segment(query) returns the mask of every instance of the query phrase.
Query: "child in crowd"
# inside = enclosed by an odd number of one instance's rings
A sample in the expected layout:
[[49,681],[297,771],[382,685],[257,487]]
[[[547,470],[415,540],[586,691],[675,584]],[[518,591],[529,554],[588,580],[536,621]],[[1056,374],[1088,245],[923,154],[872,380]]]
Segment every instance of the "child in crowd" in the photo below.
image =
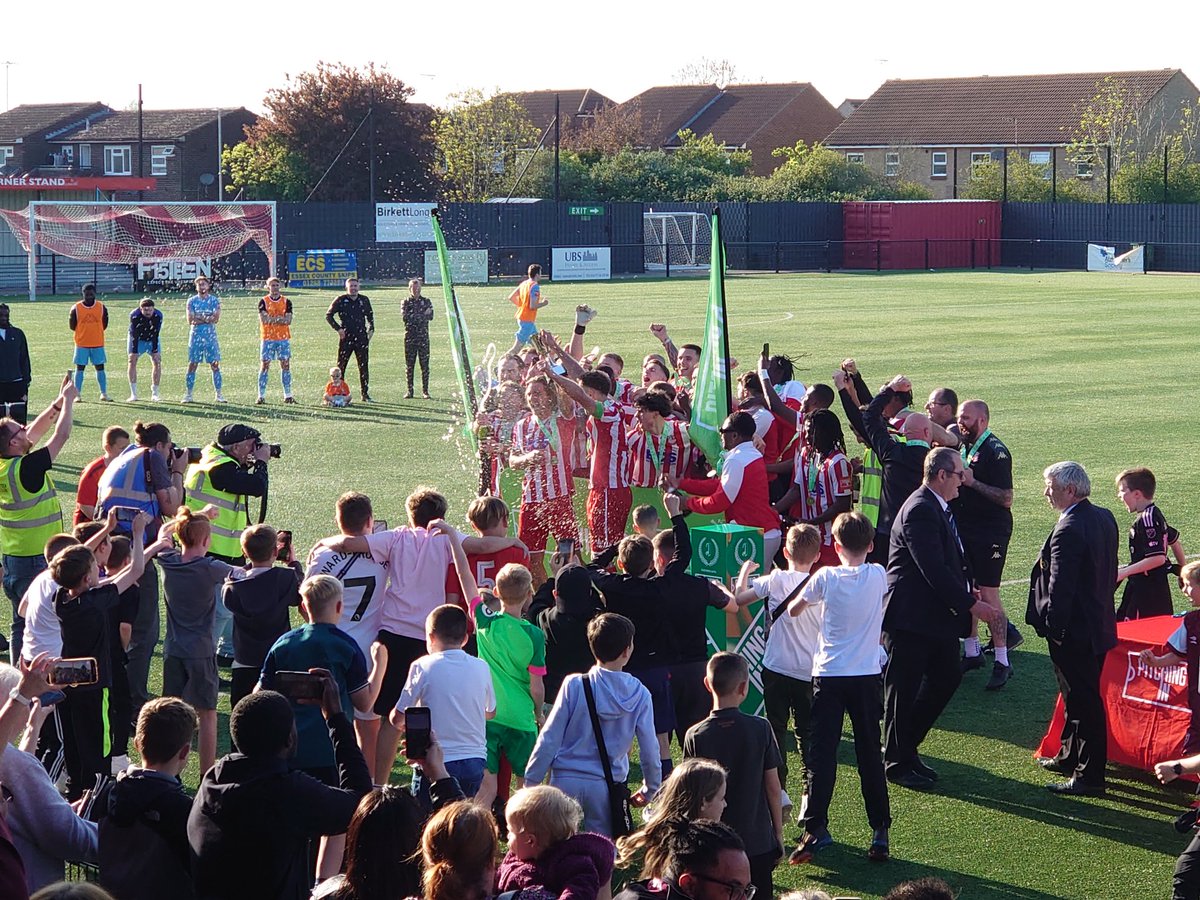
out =
[[346,407],[351,405],[351,392],[349,386],[343,379],[343,373],[341,369],[335,366],[329,370],[330,379],[325,388],[322,401],[323,405],[331,407]]
[[594,900],[598,897],[611,897],[610,883],[614,864],[614,847],[612,841],[603,835],[578,832],[584,813],[578,802],[555,787],[538,785],[524,788],[513,794],[506,807],[509,849],[498,869],[497,888],[499,892],[529,888],[539,888],[553,896],[570,900]]
[[109,793],[106,814],[99,826],[99,884],[124,900],[159,900],[168,896],[176,900],[190,900],[194,895],[190,870],[191,856],[187,834],[187,822],[192,803],[179,780],[187,762],[198,721],[195,711],[178,698],[164,697],[146,702],[139,714],[134,741],[142,764],[121,774]]
[[[112,686],[112,658],[109,614],[117,605],[120,593],[136,583],[144,568],[143,537],[149,518],[140,513],[133,521],[134,548],[129,565],[114,577],[102,581],[96,559],[91,550],[80,545],[69,546],[55,556],[50,565],[53,580],[60,585],[53,604],[61,629],[63,658],[95,658],[97,681],[65,688],[66,698],[62,703],[65,722],[64,750],[68,775],[67,798],[75,802],[95,783],[96,776],[110,772],[111,735],[108,730],[108,693]],[[160,542],[150,545],[150,553],[157,552],[164,545]]]
[[222,592],[222,603],[233,615],[234,664],[231,671],[230,700],[231,708],[252,691],[257,681],[267,654],[278,638],[290,629],[290,609],[300,605],[299,586],[304,572],[296,561],[289,542],[287,565],[275,566],[280,549],[278,532],[268,524],[256,524],[244,530],[241,537],[241,546],[249,565],[244,577],[226,580]]
[[738,654],[721,651],[709,660],[705,684],[712,695],[714,705],[709,717],[689,730],[684,741],[684,758],[703,757],[719,763],[727,772],[726,807],[721,819],[742,837],[751,868],[751,881],[763,897],[773,896],[772,871],[783,850],[783,822],[779,773],[780,753],[769,723],[763,718],[743,713],[740,708],[749,691],[749,670],[746,660]]
[[[762,686],[766,718],[770,724],[780,751],[779,776],[784,792],[785,819],[787,815],[787,744],[788,726],[790,718],[802,764],[801,796],[806,795],[810,784],[809,752],[811,744],[810,719],[812,696],[812,662],[818,640],[819,614],[811,608],[796,616],[785,615],[789,602],[799,594],[820,554],[821,534],[815,525],[801,524],[788,529],[783,548],[787,569],[775,569],[764,576],[751,578],[759,565],[751,559],[742,566],[735,589],[736,599],[741,606],[757,600],[764,600],[766,646],[762,660]],[[800,819],[804,816],[802,801]]]
[[[463,649],[468,640],[468,618],[460,607],[448,604],[436,607],[426,620],[426,642],[430,654],[413,661],[399,700],[391,715],[392,724],[402,732],[405,727],[405,710],[410,707],[425,707],[430,710],[431,726],[443,751],[446,771],[456,778],[465,796],[470,797],[477,793],[482,782],[487,752],[486,721],[496,715],[496,699],[491,671],[487,663],[466,653]],[[429,784],[420,765],[413,767],[413,792],[427,805],[429,801]]]
[[1167,552],[1169,548],[1178,565],[1182,566],[1186,560],[1178,531],[1169,525],[1155,504],[1156,478],[1148,468],[1131,468],[1121,472],[1116,479],[1118,497],[1136,517],[1129,531],[1130,565],[1118,567],[1117,582],[1124,581],[1125,587],[1116,616],[1118,621],[1173,614]]
[[[329,671],[340,693],[342,710],[368,711],[375,702],[385,666],[377,653],[370,672],[365,659],[355,640],[336,626],[344,609],[342,583],[329,574],[307,578],[300,586],[301,610],[306,623],[282,635],[269,650],[263,664],[259,688],[277,691],[277,673],[284,671],[308,671],[316,667]],[[334,748],[320,705],[300,703],[289,697],[295,721],[296,735],[295,751],[290,760],[291,767],[304,772],[332,788],[340,784]],[[320,880],[331,877],[340,870],[345,842],[345,835],[323,836],[318,860],[318,876]]]
[[634,508],[632,512],[633,529],[634,533],[653,539],[661,528],[660,516],[658,511],[653,505],[643,504]]
[[629,752],[636,734],[644,781],[633,802],[643,804],[653,797],[660,784],[661,774],[650,693],[639,680],[623,671],[634,649],[634,625],[628,618],[612,613],[601,613],[588,624],[588,638],[596,664],[586,674],[567,676],[534,749],[525,773],[529,784],[542,783],[548,772],[551,784],[577,799],[583,808],[583,826],[586,831],[613,836],[609,790],[599,753],[586,693],[592,694],[614,781],[623,784],[629,775]]
[[640,880],[664,878],[669,853],[669,840],[674,820],[693,821],[699,819],[720,820],[726,807],[726,772],[719,764],[707,759],[694,758],[684,760],[663,783],[655,800],[654,815],[641,829],[616,841],[619,851],[616,866],[621,869],[631,869],[641,856]]
[[423,897],[427,900],[486,900],[494,895],[498,836],[495,820],[490,811],[466,800],[444,806],[429,819],[421,839]]
[[207,556],[211,543],[211,523],[206,511],[196,512],[182,505],[170,524],[181,546],[182,552],[169,551],[162,554],[159,561],[163,572],[163,592],[167,615],[167,625],[163,648],[163,695],[180,697],[197,711],[199,722],[199,759],[201,772],[207,772],[216,761],[217,704],[219,685],[214,636],[216,589],[228,578],[244,578],[245,570]]
[[[506,537],[509,533],[510,511],[508,504],[498,496],[487,495],[475,498],[468,506],[467,518],[477,533],[482,536]],[[490,553],[467,553],[468,562],[479,588],[494,588],[497,574],[508,562],[530,567],[530,553],[524,546],[516,545]],[[457,574],[451,570],[448,576],[446,592],[452,594],[460,594]],[[467,599],[464,595],[462,604],[465,609]]]
[[868,854],[871,861],[886,861],[889,856],[888,835],[891,819],[887,785],[881,751],[882,688],[880,643],[887,578],[883,566],[865,562],[873,546],[874,528],[862,512],[841,513],[833,523],[834,546],[843,565],[819,569],[803,587],[800,596],[789,604],[791,616],[803,615],[808,607],[817,607],[820,616],[817,650],[813,660],[811,783],[805,821],[805,836],[791,858],[796,864],[810,861],[814,853],[833,843],[828,828],[828,809],[832,800],[837,768],[837,750],[846,713],[850,714],[860,785],[873,835]]
[[1191,721],[1185,736],[1182,757],[1200,753],[1200,607],[1200,582],[1200,561],[1189,563],[1182,568],[1180,575],[1181,589],[1194,608],[1183,616],[1182,622],[1167,640],[1164,653],[1158,656],[1151,647],[1141,651],[1139,658],[1142,663],[1155,668],[1176,665],[1186,662],[1189,706],[1191,710]]
[[545,637],[546,673],[544,681],[546,703],[554,703],[564,678],[571,674],[582,674],[592,666],[593,660],[587,637],[588,623],[603,610],[604,606],[587,570],[579,564],[577,555],[564,556],[559,549],[552,557],[552,568],[556,574],[538,589],[527,614],[528,618],[541,629]]
[[[136,618],[139,606],[140,588],[137,582],[120,593],[117,605],[110,615],[110,648],[112,652],[113,685],[110,694],[110,725],[112,770],[115,775],[129,767],[128,748],[133,716],[133,701],[126,666],[128,661],[127,652],[131,640],[133,623]],[[127,566],[132,554],[131,540],[126,535],[114,535],[109,538],[108,559],[104,566],[106,572],[118,572]]]
[[[545,638],[541,630],[522,617],[532,597],[532,576],[525,566],[507,564],[496,575],[496,590],[501,608],[494,611],[476,597],[471,601],[480,658],[486,662],[491,670],[496,692],[496,715],[486,724],[487,744],[486,771],[476,801],[489,807],[497,794],[500,755],[509,761],[518,786],[522,787],[527,765],[543,719],[545,660]],[[447,525],[444,530],[455,547],[455,560],[465,592],[469,587],[459,559],[462,550],[456,534]]]

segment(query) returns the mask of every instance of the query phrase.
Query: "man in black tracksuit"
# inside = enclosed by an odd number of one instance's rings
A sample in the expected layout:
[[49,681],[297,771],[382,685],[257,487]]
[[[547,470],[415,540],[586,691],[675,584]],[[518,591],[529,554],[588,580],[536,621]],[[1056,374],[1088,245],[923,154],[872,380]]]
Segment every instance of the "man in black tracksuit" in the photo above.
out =
[[356,359],[359,370],[362,401],[371,402],[368,389],[369,375],[369,343],[375,329],[372,308],[368,296],[359,292],[359,283],[357,278],[348,278],[345,283],[346,292],[335,299],[327,312],[326,320],[339,336],[337,366],[343,371],[343,378],[347,375],[346,367],[352,352]]

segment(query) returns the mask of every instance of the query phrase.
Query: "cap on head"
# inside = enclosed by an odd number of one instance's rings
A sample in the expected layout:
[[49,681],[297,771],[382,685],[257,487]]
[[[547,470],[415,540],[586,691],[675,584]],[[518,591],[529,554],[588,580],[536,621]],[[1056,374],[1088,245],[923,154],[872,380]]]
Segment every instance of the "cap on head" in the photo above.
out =
[[229,446],[246,440],[260,438],[260,432],[253,428],[241,423],[225,425],[218,434],[217,443],[221,446]]

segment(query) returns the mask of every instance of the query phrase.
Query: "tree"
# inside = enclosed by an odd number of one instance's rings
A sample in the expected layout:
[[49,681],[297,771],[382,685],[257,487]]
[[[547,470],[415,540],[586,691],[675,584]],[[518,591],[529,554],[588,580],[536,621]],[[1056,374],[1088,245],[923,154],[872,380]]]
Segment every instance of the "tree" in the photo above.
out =
[[452,107],[433,121],[433,133],[442,169],[446,198],[457,201],[480,202],[508,193],[519,173],[518,151],[531,149],[537,145],[541,133],[532,123],[526,110],[510,95],[496,93],[488,99],[477,88],[451,96]]
[[578,152],[581,158],[592,165],[605,155],[613,155],[626,148],[637,148],[645,142],[647,134],[660,132],[661,116],[656,116],[653,121],[647,121],[639,101],[635,100],[619,105],[614,104],[598,109],[591,118],[563,132],[561,146]]
[[810,146],[801,141],[794,146],[775,149],[774,155],[785,160],[771,175],[762,199],[796,201],[821,201],[907,199],[929,199],[930,193],[921,186],[904,180],[880,176],[861,163],[848,161],[844,155],[818,144]]
[[371,198],[371,162],[374,157],[374,198],[386,200],[423,199],[434,196],[437,181],[433,174],[433,147],[429,132],[429,109],[409,102],[413,89],[373,62],[362,69],[320,62],[315,70],[288,80],[286,87],[270,90],[263,102],[267,114],[247,130],[247,149],[228,162],[239,164],[231,189],[267,190],[269,186],[286,186],[291,191],[300,183],[318,200],[365,200]]
[[700,59],[686,65],[675,73],[674,80],[676,84],[713,84],[722,90],[737,80],[738,76],[736,65],[727,58],[713,59],[702,57]]
[[[1032,162],[1018,152],[1010,152],[1008,160],[1007,187],[1007,200],[1021,202],[1047,202],[1053,199],[1068,202],[1095,202],[1103,200],[1103,195],[1097,187],[1076,179],[1061,178],[1053,185],[1046,165]],[[1002,200],[1005,196],[1003,163],[989,162],[973,166],[969,181],[959,192],[964,199],[979,199]]]
[[304,201],[315,178],[309,170],[306,162],[297,152],[287,149],[277,135],[269,134],[255,142],[245,141],[223,151],[222,163],[229,175],[227,190],[248,200]]

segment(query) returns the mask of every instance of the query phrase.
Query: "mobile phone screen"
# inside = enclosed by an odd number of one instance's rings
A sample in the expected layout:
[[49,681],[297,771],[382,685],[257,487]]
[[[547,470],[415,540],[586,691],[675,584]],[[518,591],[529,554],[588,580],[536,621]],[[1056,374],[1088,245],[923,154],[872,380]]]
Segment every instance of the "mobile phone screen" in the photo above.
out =
[[95,658],[76,658],[72,659],[61,659],[52,666],[49,675],[49,683],[56,686],[68,686],[92,684],[98,682],[98,673],[97,662]]
[[273,680],[273,688],[290,700],[320,700],[324,690],[320,677],[306,671],[285,671],[276,671]]
[[426,707],[410,707],[405,709],[405,758],[417,760],[423,759],[428,751],[431,740],[431,710]]
[[388,524],[386,520],[382,519],[378,519],[374,520],[373,533],[381,533],[388,530]]

